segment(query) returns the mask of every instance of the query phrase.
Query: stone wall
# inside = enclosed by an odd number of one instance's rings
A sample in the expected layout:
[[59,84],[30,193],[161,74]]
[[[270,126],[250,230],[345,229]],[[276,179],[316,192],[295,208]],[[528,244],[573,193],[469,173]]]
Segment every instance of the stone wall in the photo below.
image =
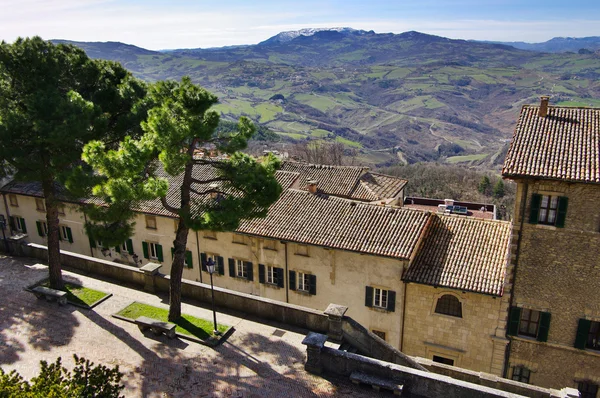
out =
[[[548,181],[521,181],[518,185],[517,195],[515,233],[522,229],[515,276],[513,306],[551,313],[551,318],[547,342],[539,342],[529,338],[513,338],[510,347],[509,368],[519,365],[525,366],[531,370],[530,383],[549,387],[570,386],[576,387],[578,381],[590,381],[600,384],[600,352],[588,350],[584,351],[574,348],[579,319],[583,318],[594,321],[600,321],[600,302],[598,298],[600,279],[600,186],[593,184],[572,184]],[[533,193],[569,197],[564,228],[529,223],[531,198]],[[525,190],[527,191],[523,224],[520,219],[520,208]],[[512,376],[512,368],[506,376]]]

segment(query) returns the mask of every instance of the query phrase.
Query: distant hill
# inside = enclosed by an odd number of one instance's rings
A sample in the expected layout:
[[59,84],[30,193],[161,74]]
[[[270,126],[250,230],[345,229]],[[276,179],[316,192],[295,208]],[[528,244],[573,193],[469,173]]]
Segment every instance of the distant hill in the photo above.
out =
[[120,61],[123,63],[129,60],[135,60],[138,55],[147,55],[158,54],[154,51],[145,49],[132,45],[119,42],[81,42],[58,39],[49,40],[56,44],[71,44],[81,48],[92,58],[96,58]]
[[285,141],[325,140],[340,142],[358,153],[359,160],[379,165],[434,160],[452,163],[480,163],[495,169],[507,148],[521,104],[538,103],[540,95],[552,95],[551,103],[584,106],[600,106],[600,56],[595,54],[545,53],[526,51],[502,44],[456,40],[415,32],[396,34],[381,34],[344,28],[331,30],[314,30],[281,33],[257,45],[223,48],[172,50],[168,52],[154,52],[118,43],[76,43],[94,57],[120,61],[137,76],[146,80],[178,79],[185,75],[218,95],[221,102],[216,107],[227,121],[245,115],[276,132]]
[[600,36],[594,36],[590,37],[579,38],[565,37],[556,37],[545,42],[537,43],[515,42],[492,42],[494,43],[508,45],[519,49],[532,51],[556,53],[567,52],[578,52],[581,50],[587,50],[592,52],[600,50]]

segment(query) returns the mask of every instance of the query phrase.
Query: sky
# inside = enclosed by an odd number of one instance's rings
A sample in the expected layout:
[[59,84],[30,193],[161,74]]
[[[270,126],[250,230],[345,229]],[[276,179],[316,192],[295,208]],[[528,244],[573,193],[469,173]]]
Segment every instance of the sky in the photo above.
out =
[[78,41],[118,41],[154,50],[181,48],[201,48],[258,43],[280,32],[304,28],[349,27],[384,33],[400,33],[412,30],[457,39],[540,42],[559,36],[566,37],[600,36],[600,1],[596,0],[537,0],[530,1],[516,0],[321,0],[274,1],[270,0],[187,0],[0,0],[0,39],[12,43],[16,38],[38,35],[45,39],[64,39]]

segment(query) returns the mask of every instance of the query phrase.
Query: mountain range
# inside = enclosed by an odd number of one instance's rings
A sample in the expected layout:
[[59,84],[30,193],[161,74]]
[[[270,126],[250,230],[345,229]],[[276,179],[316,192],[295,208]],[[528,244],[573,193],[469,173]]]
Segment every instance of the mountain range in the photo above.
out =
[[157,52],[121,43],[93,43],[69,42],[82,48],[92,57],[120,61],[137,76],[148,81],[179,78],[186,75],[219,96],[220,102],[216,107],[225,120],[233,120],[243,114],[276,132],[282,142],[313,140],[337,141],[357,150],[362,161],[377,165],[435,160],[454,163],[477,162],[492,166],[501,161],[521,104],[539,102],[539,95],[552,95],[551,103],[584,106],[600,106],[600,56],[592,51],[549,53],[523,50],[504,44],[456,40],[415,32],[384,34],[348,28],[283,32],[256,45],[203,49],[181,49]]

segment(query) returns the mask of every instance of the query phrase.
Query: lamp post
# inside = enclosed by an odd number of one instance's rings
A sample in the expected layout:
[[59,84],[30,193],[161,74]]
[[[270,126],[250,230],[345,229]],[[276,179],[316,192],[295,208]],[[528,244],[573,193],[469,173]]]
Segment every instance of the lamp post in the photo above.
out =
[[219,335],[220,333],[217,328],[217,324],[215,307],[214,302],[214,291],[213,278],[213,274],[216,270],[214,259],[210,258],[205,262],[206,268],[207,270],[210,275],[211,289],[212,305],[213,317],[214,327],[213,334],[215,335]]

